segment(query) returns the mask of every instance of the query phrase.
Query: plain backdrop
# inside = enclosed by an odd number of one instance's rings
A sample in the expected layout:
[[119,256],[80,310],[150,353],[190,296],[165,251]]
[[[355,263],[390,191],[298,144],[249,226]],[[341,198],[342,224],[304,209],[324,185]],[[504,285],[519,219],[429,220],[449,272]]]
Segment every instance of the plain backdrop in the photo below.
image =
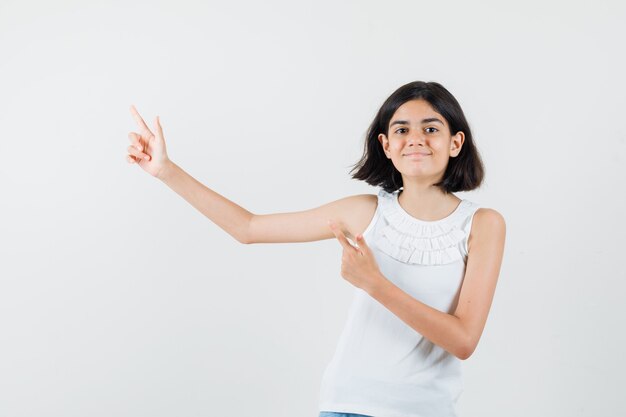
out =
[[624,53],[626,3],[620,1],[430,2],[418,1],[108,1],[0,1],[0,415],[4,417],[316,416],[320,380],[345,323],[354,287],[340,275],[341,245],[335,240],[290,244],[241,245],[156,178],[126,161],[129,132],[138,130],[128,108],[133,103],[151,127],[159,114],[170,158],[202,183],[256,214],[305,210],[353,194],[376,193],[378,189],[350,178],[348,172],[361,155],[365,131],[382,102],[398,87],[413,80],[439,81],[460,101],[487,169],[481,189],[456,195],[500,211],[507,223],[506,250],[493,304],[478,349],[463,364],[465,390],[460,401],[461,416],[625,416],[625,346],[624,270],[626,128],[626,59]]

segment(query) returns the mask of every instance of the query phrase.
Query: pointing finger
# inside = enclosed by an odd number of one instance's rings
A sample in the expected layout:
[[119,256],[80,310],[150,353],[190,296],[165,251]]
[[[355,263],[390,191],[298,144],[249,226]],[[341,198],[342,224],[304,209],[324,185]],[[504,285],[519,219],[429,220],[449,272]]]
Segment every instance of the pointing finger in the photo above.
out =
[[153,134],[148,127],[134,106],[135,105],[131,105],[130,109],[134,119],[143,131],[143,134],[147,136],[153,136]]
[[342,231],[337,227],[335,223],[330,220],[326,223],[328,223],[335,236],[338,240],[340,244],[345,248],[343,249],[349,250],[358,251],[357,250],[347,239]]

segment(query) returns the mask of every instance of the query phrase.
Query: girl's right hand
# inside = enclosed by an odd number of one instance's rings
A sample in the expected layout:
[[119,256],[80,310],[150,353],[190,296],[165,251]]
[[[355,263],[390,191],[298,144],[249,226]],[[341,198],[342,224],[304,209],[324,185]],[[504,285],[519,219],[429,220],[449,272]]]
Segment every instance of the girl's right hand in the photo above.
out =
[[130,106],[131,113],[139,126],[139,133],[134,132],[130,132],[128,136],[131,144],[128,148],[128,154],[126,158],[129,163],[137,163],[144,170],[153,176],[158,178],[163,172],[170,161],[167,155],[163,133],[158,115],[155,119],[155,129],[156,135],[152,133],[133,105]]

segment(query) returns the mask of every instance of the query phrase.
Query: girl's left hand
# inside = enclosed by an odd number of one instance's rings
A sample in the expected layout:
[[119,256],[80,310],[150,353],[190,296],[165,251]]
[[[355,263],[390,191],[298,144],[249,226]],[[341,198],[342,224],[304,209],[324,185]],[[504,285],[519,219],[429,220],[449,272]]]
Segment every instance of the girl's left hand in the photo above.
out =
[[357,287],[362,289],[369,293],[373,289],[384,279],[372,252],[361,234],[356,236],[358,247],[353,246],[333,221],[328,221],[329,226],[343,248],[343,252],[341,270],[342,277]]

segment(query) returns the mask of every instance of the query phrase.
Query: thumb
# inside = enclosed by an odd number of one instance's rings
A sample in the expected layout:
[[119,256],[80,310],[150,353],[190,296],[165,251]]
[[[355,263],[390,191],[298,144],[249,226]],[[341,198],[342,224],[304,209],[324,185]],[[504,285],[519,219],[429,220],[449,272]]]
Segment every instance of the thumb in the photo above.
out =
[[369,251],[369,248],[363,236],[363,234],[359,234],[356,238],[357,238],[357,243],[359,247],[360,248]]

